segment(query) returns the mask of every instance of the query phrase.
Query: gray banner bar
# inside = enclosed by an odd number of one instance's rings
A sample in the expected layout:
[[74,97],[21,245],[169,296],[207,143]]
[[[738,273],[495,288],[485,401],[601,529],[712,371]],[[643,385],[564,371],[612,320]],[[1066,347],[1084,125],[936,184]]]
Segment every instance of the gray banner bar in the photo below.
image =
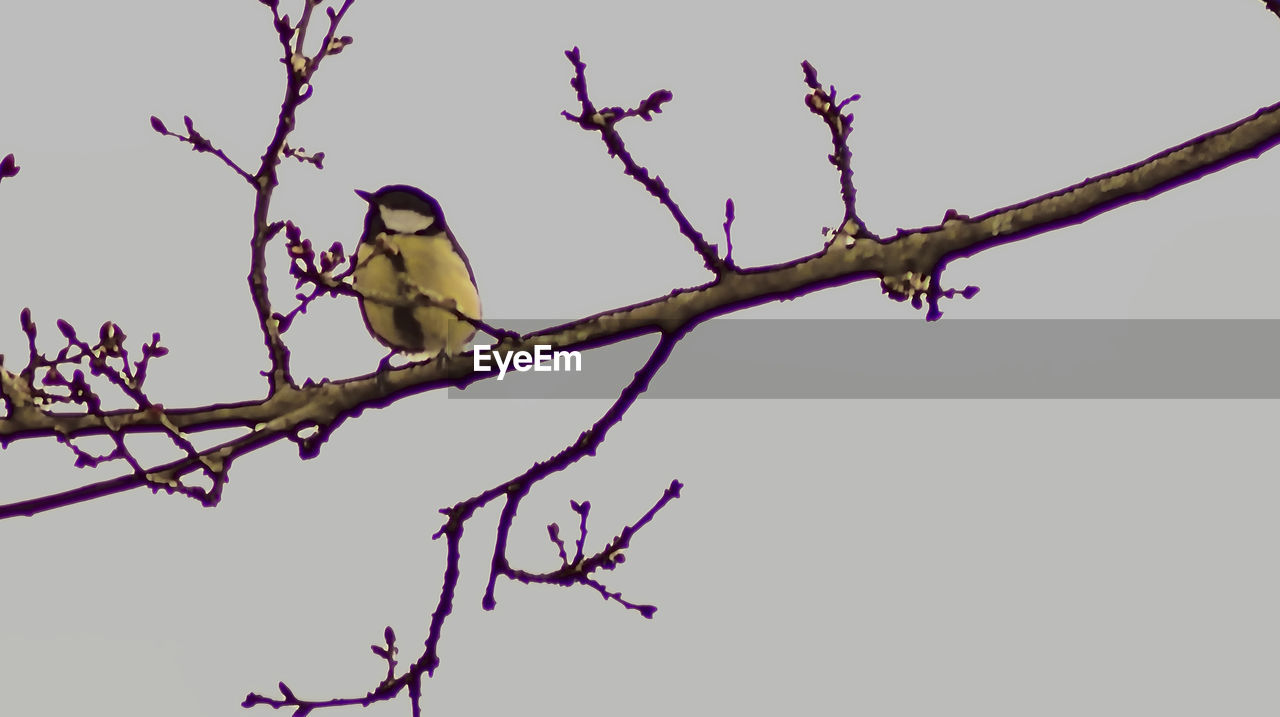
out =
[[[750,320],[718,319],[698,327],[679,344],[644,398],[839,398],[1280,398],[1280,320],[946,320],[930,323],[920,320]],[[581,353],[581,372],[517,372],[509,367],[502,381],[491,379],[448,393],[452,398],[614,398],[645,361],[657,337],[640,337],[617,345]],[[524,332],[564,322],[516,321],[497,325]]]

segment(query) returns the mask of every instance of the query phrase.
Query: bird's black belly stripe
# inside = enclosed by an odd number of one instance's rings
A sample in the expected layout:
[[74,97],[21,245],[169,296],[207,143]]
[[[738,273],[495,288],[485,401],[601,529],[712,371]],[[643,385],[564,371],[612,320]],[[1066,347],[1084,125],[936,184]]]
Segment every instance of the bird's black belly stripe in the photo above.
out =
[[422,350],[425,346],[425,338],[421,324],[414,318],[414,309],[407,307],[394,307],[392,316],[394,324],[406,344],[405,348],[416,350]]

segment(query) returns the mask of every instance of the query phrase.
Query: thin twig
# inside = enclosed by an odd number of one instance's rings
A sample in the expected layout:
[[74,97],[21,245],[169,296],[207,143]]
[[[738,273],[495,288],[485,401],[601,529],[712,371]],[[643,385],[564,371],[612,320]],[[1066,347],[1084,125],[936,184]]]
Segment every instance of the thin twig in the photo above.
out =
[[704,262],[705,266],[718,276],[737,271],[729,257],[720,258],[714,246],[708,243],[700,232],[696,230],[672,197],[661,177],[650,175],[648,169],[638,164],[629,152],[616,128],[617,123],[626,118],[638,116],[647,121],[662,111],[662,105],[672,99],[672,95],[667,89],[656,91],[634,108],[611,107],[597,110],[588,93],[585,76],[586,64],[582,61],[580,49],[576,47],[564,53],[574,67],[576,73],[569,83],[575,90],[582,112],[577,115],[564,111],[561,115],[586,130],[599,132],[611,156],[616,157],[622,162],[626,174],[634,178],[669,211],[683,236],[687,237]]

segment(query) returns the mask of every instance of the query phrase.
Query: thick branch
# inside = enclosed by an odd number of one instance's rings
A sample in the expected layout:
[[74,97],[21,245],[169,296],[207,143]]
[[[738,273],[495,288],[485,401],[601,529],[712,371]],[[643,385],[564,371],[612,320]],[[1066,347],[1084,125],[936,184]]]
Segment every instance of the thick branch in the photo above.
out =
[[[933,278],[929,291],[937,293],[940,273],[947,262],[999,245],[1086,220],[1112,208],[1151,197],[1231,165],[1260,155],[1280,142],[1280,102],[1242,120],[1105,175],[970,219],[950,212],[941,225],[903,231],[886,240],[854,239],[832,241],[823,251],[787,263],[726,274],[709,283],[530,334],[518,341],[504,340],[497,345],[503,350],[532,350],[537,344],[564,350],[582,350],[613,344],[641,334],[675,331],[730,312],[784,298],[795,298],[829,287],[870,278],[914,276]],[[344,419],[369,407],[385,406],[397,398],[449,386],[464,387],[497,372],[475,372],[467,360],[416,364],[376,374],[286,390],[261,401],[206,408],[164,411],[172,424],[187,432],[232,426],[253,426],[270,420],[284,434],[309,421],[333,431]],[[109,433],[108,422],[119,431],[166,431],[154,414],[144,411],[115,412],[104,415],[58,416],[29,408],[0,420],[0,441],[45,436]],[[27,513],[0,505],[0,519]],[[929,318],[938,318],[935,304]],[[187,472],[200,469],[193,463]]]

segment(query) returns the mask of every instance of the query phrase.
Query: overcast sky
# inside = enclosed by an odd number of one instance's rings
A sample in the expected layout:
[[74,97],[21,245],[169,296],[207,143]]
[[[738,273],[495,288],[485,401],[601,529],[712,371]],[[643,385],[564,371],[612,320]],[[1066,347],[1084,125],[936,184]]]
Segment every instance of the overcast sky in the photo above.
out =
[[[523,505],[513,536],[512,562],[533,571],[556,567],[544,525],[575,523],[568,499],[591,500],[594,549],[649,508],[674,477],[686,490],[641,533],[607,585],[660,610],[648,621],[591,592],[499,583],[497,611],[480,609],[497,510],[490,508],[467,528],[457,605],[441,644],[442,666],[424,688],[427,714],[861,714],[874,715],[1275,714],[1279,593],[1273,439],[1277,403],[1259,400],[652,400],[641,400],[593,457],[540,486]],[[658,120],[621,125],[635,158],[663,177],[696,226],[718,239],[725,197],[736,201],[735,258],[744,266],[779,262],[815,251],[841,213],[827,130],[803,105],[802,59],[842,92],[860,92],[852,143],[860,214],[878,234],[938,223],[948,207],[971,216],[1111,171],[1275,103],[1280,21],[1255,0],[1081,0],[1068,4],[997,1],[565,4],[358,2],[342,28],[356,43],[323,64],[290,143],[326,153],[325,170],[285,162],[272,218],[295,220],[318,245],[357,240],[365,207],[351,191],[409,182],[435,195],[471,259],[488,317],[554,323],[652,298],[707,279],[702,263],[662,210],[589,135],[558,115],[575,107],[564,50],[580,45],[598,105],[631,105],[660,87],[675,93]],[[436,392],[348,420],[312,462],[282,443],[237,461],[219,508],[141,490],[0,526],[0,713],[20,715],[237,715],[246,692],[274,693],[280,679],[308,699],[364,694],[383,668],[368,648],[390,623],[415,658],[440,587],[439,509],[509,478],[568,444],[607,408],[607,400],[456,400]],[[149,129],[150,114],[180,128],[182,116],[244,165],[254,167],[273,130],[284,81],[268,10],[253,2],[8,3],[0,13],[0,156],[13,151],[23,171],[0,185],[0,349],[12,369],[26,356],[17,313],[30,306],[50,350],[60,317],[87,333],[113,319],[136,344],[157,330],[172,353],[153,367],[149,395],[170,408],[261,397],[266,360],[245,285],[253,193],[223,165]],[[974,300],[945,302],[945,322],[975,319],[1280,318],[1270,268],[1280,265],[1279,154],[1272,152],[1146,202],[953,264],[947,285],[982,287]],[[320,302],[287,334],[299,379],[368,373],[381,356],[350,299]],[[65,446],[27,440],[0,452],[0,503],[116,476],[123,468],[77,471]],[[866,282],[740,313],[760,319],[925,319]],[[849,338],[847,354],[814,356],[814,363],[893,364],[894,348]],[[270,248],[274,299],[291,296],[282,246]],[[757,361],[778,348],[764,335],[738,352]],[[786,371],[761,370],[744,381],[786,383]],[[137,440],[140,455],[163,459],[164,442]],[[406,715],[404,700],[360,714]],[[635,368],[616,361],[619,386]]]

